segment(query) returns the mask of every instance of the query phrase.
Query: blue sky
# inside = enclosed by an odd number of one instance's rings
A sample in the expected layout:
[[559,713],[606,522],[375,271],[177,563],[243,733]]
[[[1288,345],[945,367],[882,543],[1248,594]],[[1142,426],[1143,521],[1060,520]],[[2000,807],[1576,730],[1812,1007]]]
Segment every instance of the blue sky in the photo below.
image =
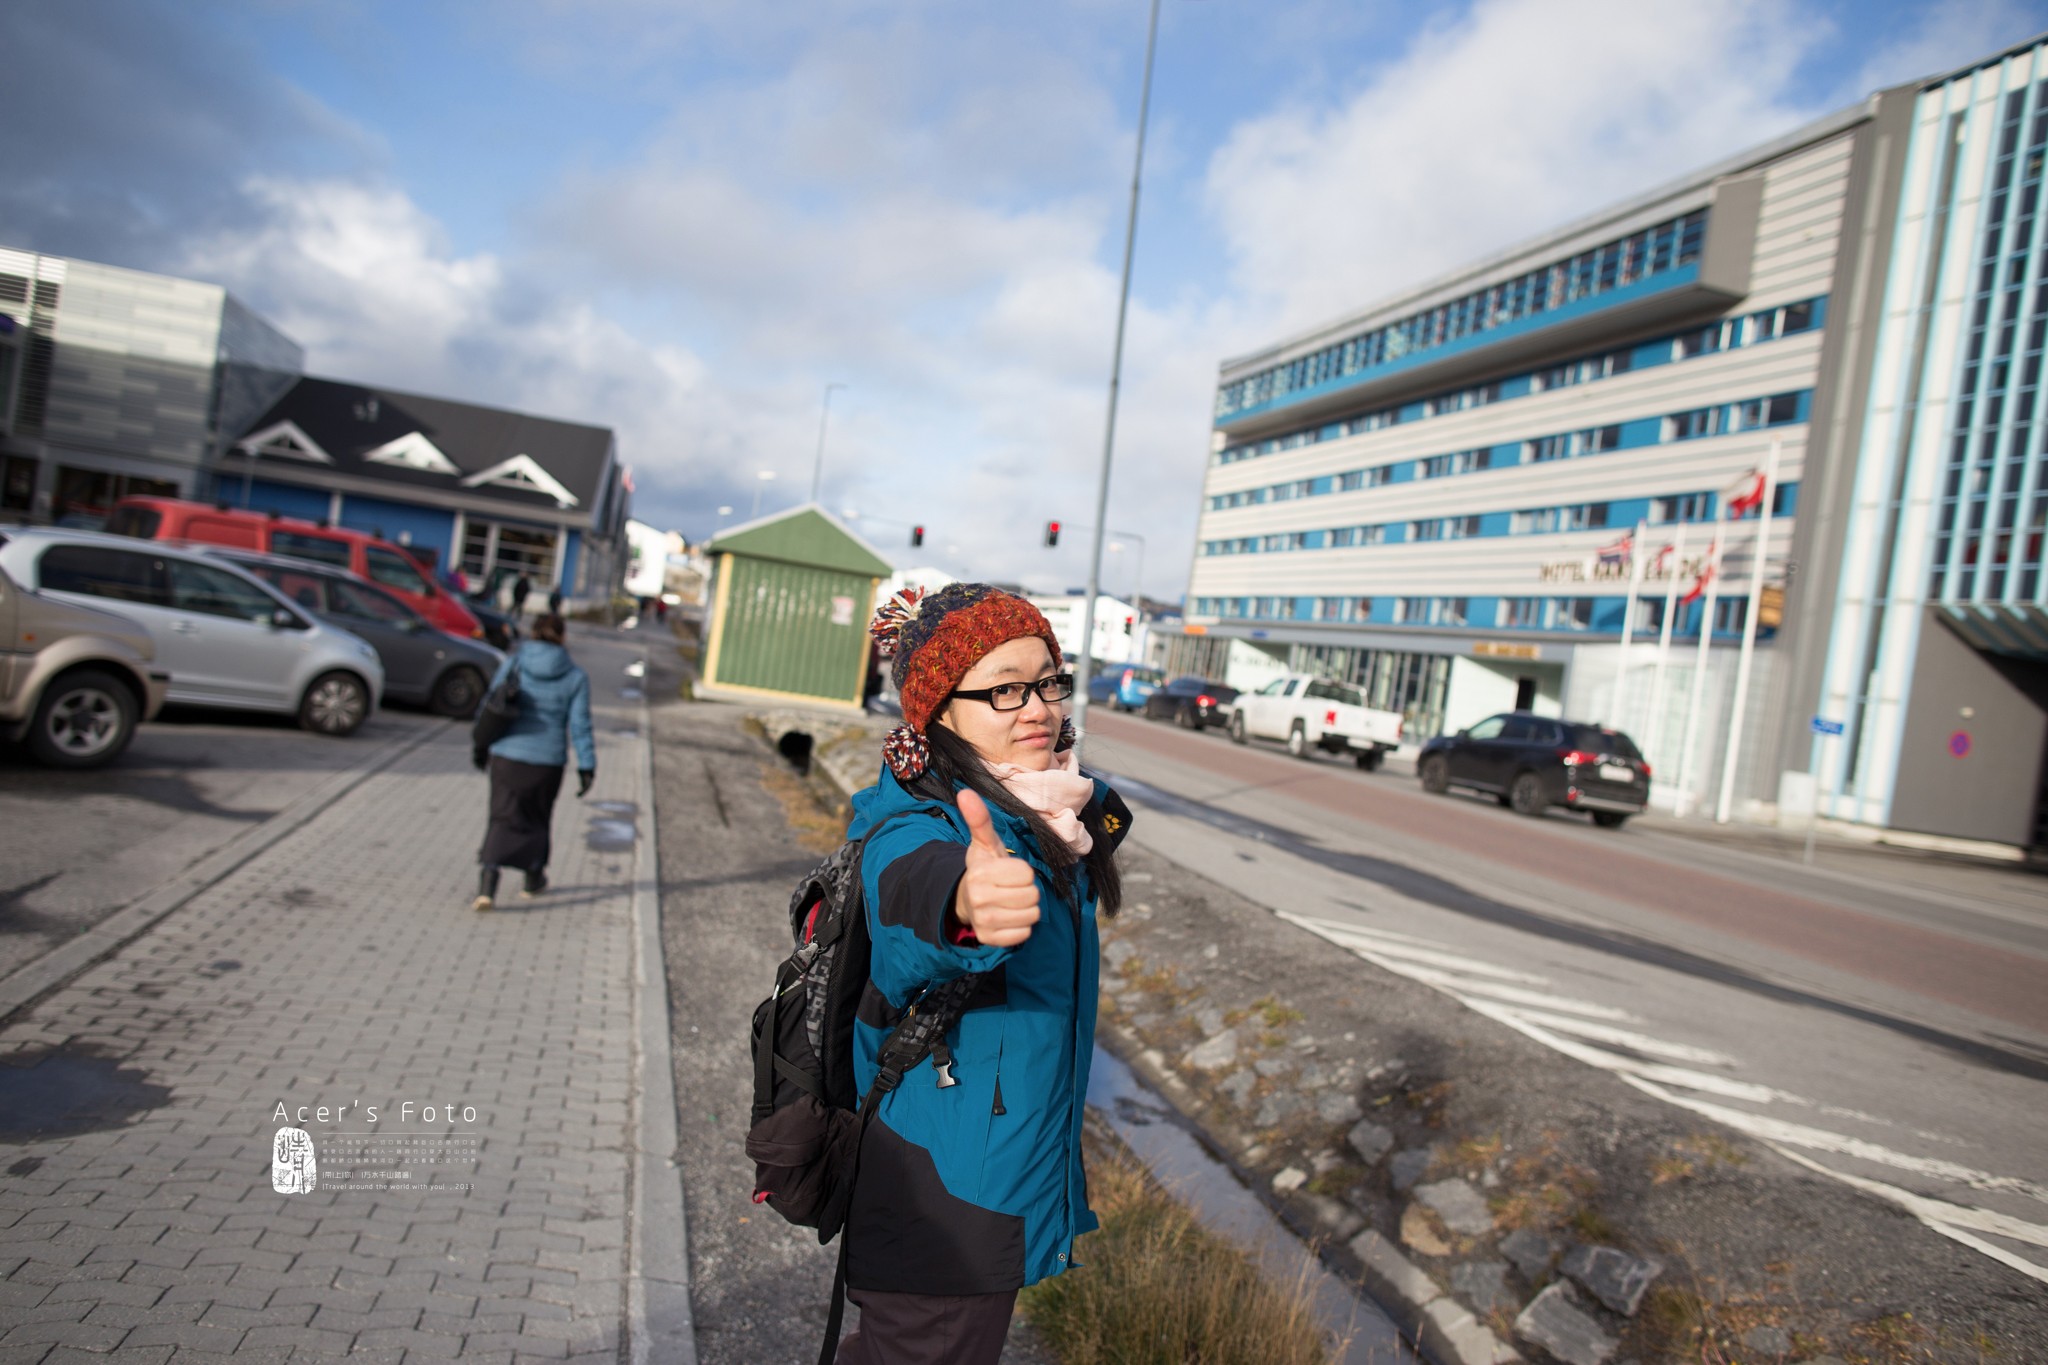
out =
[[[307,344],[312,370],[614,426],[646,519],[701,536],[723,505],[786,505],[807,491],[824,384],[835,382],[824,501],[854,511],[882,551],[908,563],[901,522],[927,524],[926,563],[1055,589],[1084,580],[1081,537],[1044,551],[1043,520],[1088,521],[1099,455],[1146,0],[1038,0],[1026,6],[935,0],[510,0],[467,4],[362,0],[25,0],[0,8],[0,48],[26,55],[0,94],[0,243],[220,281]],[[1854,4],[1807,0],[1502,0],[1424,5],[1363,0],[1165,0],[1109,525],[1145,536],[1145,588],[1176,597],[1186,577],[1217,362],[1782,132],[1878,88],[1976,58],[2048,27],[2048,0]],[[1105,569],[1110,587],[1129,585],[1133,553]]]

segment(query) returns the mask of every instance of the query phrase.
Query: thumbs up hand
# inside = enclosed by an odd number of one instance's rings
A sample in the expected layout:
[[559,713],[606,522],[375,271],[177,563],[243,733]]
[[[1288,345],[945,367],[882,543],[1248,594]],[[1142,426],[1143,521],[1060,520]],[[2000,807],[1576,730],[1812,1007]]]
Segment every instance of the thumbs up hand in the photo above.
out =
[[957,803],[971,835],[964,870],[956,891],[953,915],[985,946],[1011,947],[1025,942],[1041,915],[1035,871],[1026,860],[1011,855],[997,837],[986,802],[970,789],[957,794]]

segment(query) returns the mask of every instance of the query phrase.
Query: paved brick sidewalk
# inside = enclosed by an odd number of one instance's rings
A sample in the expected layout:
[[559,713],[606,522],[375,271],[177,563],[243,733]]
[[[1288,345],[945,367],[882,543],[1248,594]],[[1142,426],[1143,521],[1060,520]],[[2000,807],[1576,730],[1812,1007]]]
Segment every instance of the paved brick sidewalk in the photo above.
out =
[[[635,711],[599,712],[600,780],[587,805],[565,790],[555,822],[554,890],[531,904],[517,899],[514,873],[496,914],[468,909],[486,795],[460,727],[447,727],[122,949],[8,1022],[0,1044],[0,1365],[41,1361],[619,1359],[625,1299],[635,1069],[633,839],[596,819],[651,825]],[[321,1181],[311,1194],[274,1193],[270,1159],[280,1103],[317,1146]],[[337,1174],[368,1169],[408,1171],[407,1189]],[[369,1134],[368,1160],[346,1150]]]

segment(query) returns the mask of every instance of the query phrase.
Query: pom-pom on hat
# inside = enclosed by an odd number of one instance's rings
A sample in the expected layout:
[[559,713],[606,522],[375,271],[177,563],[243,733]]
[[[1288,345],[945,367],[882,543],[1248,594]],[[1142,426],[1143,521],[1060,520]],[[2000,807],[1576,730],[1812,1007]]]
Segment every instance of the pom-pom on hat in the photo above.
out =
[[879,655],[892,660],[892,676],[900,695],[905,724],[884,743],[885,754],[900,777],[913,776],[924,767],[924,733],[932,717],[968,671],[989,651],[1016,638],[1041,638],[1058,661],[1062,649],[1046,617],[1027,600],[985,583],[951,583],[929,594],[914,587],[895,594],[880,607],[870,628]]

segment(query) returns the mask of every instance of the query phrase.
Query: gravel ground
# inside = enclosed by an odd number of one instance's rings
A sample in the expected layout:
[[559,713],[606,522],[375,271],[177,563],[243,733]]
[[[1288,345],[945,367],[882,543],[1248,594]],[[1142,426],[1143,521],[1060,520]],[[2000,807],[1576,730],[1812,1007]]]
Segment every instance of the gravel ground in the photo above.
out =
[[[698,1353],[703,1365],[743,1365],[814,1359],[822,1335],[836,1251],[751,1202],[753,1170],[742,1151],[753,1084],[746,1039],[751,1012],[772,983],[776,963],[788,948],[786,913],[791,886],[837,843],[842,830],[817,814],[809,791],[742,722],[740,708],[706,703],[666,703],[653,709],[656,805],[660,833],[662,914],[674,1029],[680,1143],[677,1157],[684,1179]],[[1004,1359],[1012,1365],[1054,1365],[1019,1320]],[[650,699],[673,698],[682,675],[674,662],[651,659],[647,688]]]

